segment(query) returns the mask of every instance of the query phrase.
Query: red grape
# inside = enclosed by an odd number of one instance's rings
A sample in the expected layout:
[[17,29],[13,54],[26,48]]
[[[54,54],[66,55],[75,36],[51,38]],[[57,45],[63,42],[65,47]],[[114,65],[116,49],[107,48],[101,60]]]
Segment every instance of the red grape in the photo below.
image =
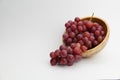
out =
[[96,21],[95,23],[94,21],[93,26],[98,27],[99,25]]
[[76,47],[79,47],[80,49],[81,45],[80,43],[76,43]]
[[83,40],[79,40],[81,41],[77,41],[82,45],[84,45],[84,44]]
[[69,48],[68,46],[67,51],[68,54],[72,54],[73,52],[72,48],[70,46]]
[[87,47],[83,45],[82,47],[81,45],[81,49],[83,52],[87,51],[88,48]]
[[71,24],[77,25],[77,22],[75,21]]
[[80,40],[84,37],[83,36],[82,34],[78,34],[77,37],[78,40]]
[[94,26],[93,26],[90,31],[94,33],[96,31],[96,27]]
[[89,37],[88,38],[90,37],[90,33],[87,31],[83,33],[84,38],[85,37]]
[[81,21],[79,21],[78,24],[78,26],[83,26],[83,22]]
[[51,58],[55,58],[56,57],[53,51],[52,53],[51,51],[50,56]]
[[73,62],[74,60],[74,56],[72,54],[68,54],[70,55],[67,55],[67,59],[69,62]]
[[50,61],[51,65],[53,65],[53,66],[57,64],[57,60],[54,58],[53,57]]
[[92,48],[92,42],[88,40],[85,45],[89,48]]
[[73,38],[73,42],[76,43],[78,41],[77,38]]
[[77,26],[74,24],[72,24],[71,29],[72,31],[76,30]]
[[84,24],[83,27],[83,31],[87,31],[87,28]]
[[62,65],[66,65],[67,63],[67,59],[65,58],[61,58],[60,61],[61,66]]
[[65,27],[68,28],[70,27],[70,23],[65,23]]
[[61,51],[58,49],[54,52],[55,57],[58,57]]
[[82,39],[84,43],[87,43],[89,39],[87,38],[89,37],[85,37]]
[[102,42],[103,38],[102,36],[98,36],[97,40],[98,42]]
[[83,27],[82,26],[78,26],[78,31],[81,32],[83,31]]
[[64,45],[62,45],[58,48],[61,50],[66,50],[68,48]]
[[80,18],[79,17],[75,17],[75,20],[73,21],[79,22],[80,20]]
[[82,53],[82,49],[81,51],[80,47],[76,47],[73,49],[73,53],[76,55],[80,55]]
[[71,45],[69,44],[72,43],[72,39],[70,38],[68,38],[66,42],[67,45]]
[[83,58],[82,57],[81,55],[75,55],[74,58],[75,56],[75,61],[79,61]]
[[94,41],[95,39],[95,37],[94,36],[90,36],[89,39],[90,41]]
[[71,61],[71,62],[68,61],[67,65],[70,66],[72,66],[74,62]]
[[83,24],[86,24],[88,21],[89,20],[83,20]]
[[75,31],[74,31],[76,35],[80,32],[76,29]]
[[97,40],[94,40],[93,43],[94,47],[95,46],[99,44]]
[[101,31],[101,35],[104,36],[105,35],[105,31]]
[[76,43],[71,43],[71,45],[70,45],[72,49],[76,47]]
[[100,35],[100,31],[98,30],[96,30],[95,33],[96,36],[99,36]]
[[73,21],[71,20],[70,20],[67,22],[71,24],[69,25],[72,25]]
[[64,40],[68,39],[69,35],[66,33],[63,34],[63,38]]
[[90,21],[87,21],[85,24],[88,29],[90,29],[93,25],[94,24]]
[[72,31],[71,28],[67,28],[66,31],[68,33]]
[[70,32],[69,35],[70,38],[74,38],[75,37],[75,33],[74,32]]
[[61,58],[62,57],[66,57],[67,55],[67,50],[62,50],[60,53]]

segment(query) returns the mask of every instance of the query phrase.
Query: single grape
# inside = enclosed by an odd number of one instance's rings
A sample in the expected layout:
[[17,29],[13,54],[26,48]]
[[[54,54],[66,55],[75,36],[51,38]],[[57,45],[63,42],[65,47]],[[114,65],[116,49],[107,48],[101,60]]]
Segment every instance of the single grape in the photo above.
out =
[[94,33],[90,33],[91,36],[94,36]]
[[73,62],[75,60],[73,55],[72,54],[68,54],[67,56],[67,60],[70,62]]
[[85,24],[88,29],[89,29],[93,26],[93,22],[89,21],[88,20]]
[[83,24],[86,24],[88,21],[89,20],[83,20]]
[[82,47],[81,45],[81,49],[83,52],[87,51],[88,48],[87,47],[83,45]]
[[103,29],[103,28],[100,24],[97,29],[97,30],[102,31]]
[[90,49],[91,47],[92,49],[92,42],[88,40],[85,45]]
[[74,44],[75,43],[78,41],[76,37],[74,37],[73,40]]
[[66,42],[67,45],[70,45],[72,42],[72,38],[68,38]]
[[83,36],[89,38],[90,37],[90,33],[87,31],[83,33]]
[[93,25],[94,26],[97,28],[99,25],[97,22],[94,22]]
[[58,49],[57,50],[56,49],[54,53],[55,57],[58,57],[59,56],[61,51]]
[[51,65],[53,66],[57,64],[57,60],[54,58],[53,57],[50,61]]
[[74,32],[70,32],[69,35],[70,38],[74,38],[75,37],[75,33]]
[[94,46],[96,46],[100,43],[96,40],[94,40],[93,43]]
[[75,31],[74,31],[76,35],[80,32],[76,29]]
[[90,31],[90,32],[94,33],[96,31],[96,27],[94,26],[93,26]]
[[72,31],[71,28],[67,28],[66,31],[68,33],[70,33]]
[[97,40],[98,42],[102,42],[103,38],[102,36],[98,36]]
[[102,31],[102,28],[98,27],[97,30]]
[[67,50],[62,50],[60,53],[61,58],[62,57],[66,57],[67,55]]
[[66,65],[67,63],[67,59],[65,58],[61,58],[60,61],[60,65]]
[[84,24],[83,27],[83,31],[87,31],[87,28]]
[[105,31],[102,30],[101,33],[102,37],[103,36],[105,35]]
[[71,29],[73,31],[75,31],[77,27],[75,24],[72,24]]
[[89,41],[88,37],[85,37],[82,39],[84,43],[87,43]]
[[79,21],[78,24],[78,26],[83,26],[83,22],[81,21]]
[[77,26],[77,22],[75,21],[71,24],[73,24]]
[[68,33],[64,33],[63,36],[64,41],[65,40],[68,39],[69,36]]
[[70,47],[72,48],[72,49],[76,47],[76,43],[71,43]]
[[55,52],[50,52],[50,56],[51,58],[55,58],[56,57],[54,53]]
[[79,40],[78,42],[82,45],[84,45],[84,44],[83,40]]
[[68,23],[65,23],[65,27],[68,28],[70,27],[70,23],[66,22]]
[[70,20],[68,22],[71,26],[73,22],[74,21]]
[[100,35],[100,31],[98,30],[96,30],[95,33],[96,36],[99,36]]
[[78,34],[77,37],[78,40],[80,40],[84,37],[83,36],[82,34]]
[[72,54],[73,52],[72,48],[70,46],[69,48],[68,46],[67,51],[68,54]]
[[80,47],[75,47],[73,50],[73,54],[78,55],[80,55],[82,53],[82,49],[81,51]]
[[75,56],[75,61],[79,61],[83,58],[82,57],[81,55],[75,55],[74,58]]
[[82,26],[78,26],[78,30],[79,32],[83,32],[83,27]]
[[91,36],[90,35],[89,40],[93,42],[95,39],[95,37],[94,36]]
[[80,18],[79,17],[75,17],[74,21],[79,22],[80,20]]
[[64,45],[62,45],[58,48],[61,50],[66,50],[68,48]]
[[80,49],[81,45],[80,43],[76,43],[76,47],[79,47]]
[[69,60],[67,64],[68,66],[72,66],[74,62],[73,61],[69,62]]

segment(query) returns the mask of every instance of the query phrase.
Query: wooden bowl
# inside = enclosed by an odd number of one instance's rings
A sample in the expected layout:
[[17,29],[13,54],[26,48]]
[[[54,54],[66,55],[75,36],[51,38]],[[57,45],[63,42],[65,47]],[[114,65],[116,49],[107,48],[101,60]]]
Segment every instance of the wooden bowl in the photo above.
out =
[[[84,57],[88,57],[92,56],[92,55],[97,53],[102,50],[105,46],[108,40],[109,36],[110,33],[109,28],[105,21],[99,18],[95,17],[93,17],[91,21],[94,22],[96,22],[103,26],[105,30],[105,37],[103,41],[95,47],[91,49],[88,50],[82,54],[82,57],[86,58]],[[86,18],[82,18],[81,20],[90,20],[90,17],[84,17]]]

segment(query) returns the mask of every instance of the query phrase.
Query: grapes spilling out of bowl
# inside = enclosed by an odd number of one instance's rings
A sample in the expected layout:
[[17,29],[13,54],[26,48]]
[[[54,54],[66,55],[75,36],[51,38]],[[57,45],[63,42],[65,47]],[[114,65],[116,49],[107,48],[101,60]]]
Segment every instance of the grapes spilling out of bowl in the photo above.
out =
[[91,21],[92,17],[91,18],[90,20],[82,20],[78,17],[75,17],[74,21],[70,20],[66,23],[65,24],[65,28],[66,28],[64,33],[62,37],[63,39],[63,43],[64,44],[60,45],[59,49],[56,50],[52,52],[50,52],[50,58],[51,56],[50,64],[53,65],[57,65],[55,64],[62,65],[66,65],[70,66],[74,64],[76,62],[80,61],[82,58],[82,54],[84,54],[84,52],[95,47],[101,43],[105,37],[105,31],[102,25],[101,25],[97,22],[93,22],[92,19]]

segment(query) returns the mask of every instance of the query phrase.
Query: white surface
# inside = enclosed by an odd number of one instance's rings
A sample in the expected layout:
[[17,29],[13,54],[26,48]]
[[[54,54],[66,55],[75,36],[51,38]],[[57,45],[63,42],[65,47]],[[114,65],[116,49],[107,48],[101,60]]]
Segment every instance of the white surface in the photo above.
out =
[[[120,52],[119,48],[120,40],[119,33],[120,35],[120,7],[119,0],[0,0],[0,80],[76,80],[87,80],[108,79],[120,79]],[[49,52],[53,51],[59,47],[59,46],[62,42],[62,34],[64,31],[64,24],[67,20],[72,19],[77,16],[81,17],[90,16],[94,11],[95,15],[95,16],[103,18],[108,24],[110,28],[111,32],[108,44],[106,46],[100,53],[94,56],[89,59],[85,59],[80,62],[74,64],[73,66],[69,67],[64,67],[54,66],[54,67],[49,64]]]

